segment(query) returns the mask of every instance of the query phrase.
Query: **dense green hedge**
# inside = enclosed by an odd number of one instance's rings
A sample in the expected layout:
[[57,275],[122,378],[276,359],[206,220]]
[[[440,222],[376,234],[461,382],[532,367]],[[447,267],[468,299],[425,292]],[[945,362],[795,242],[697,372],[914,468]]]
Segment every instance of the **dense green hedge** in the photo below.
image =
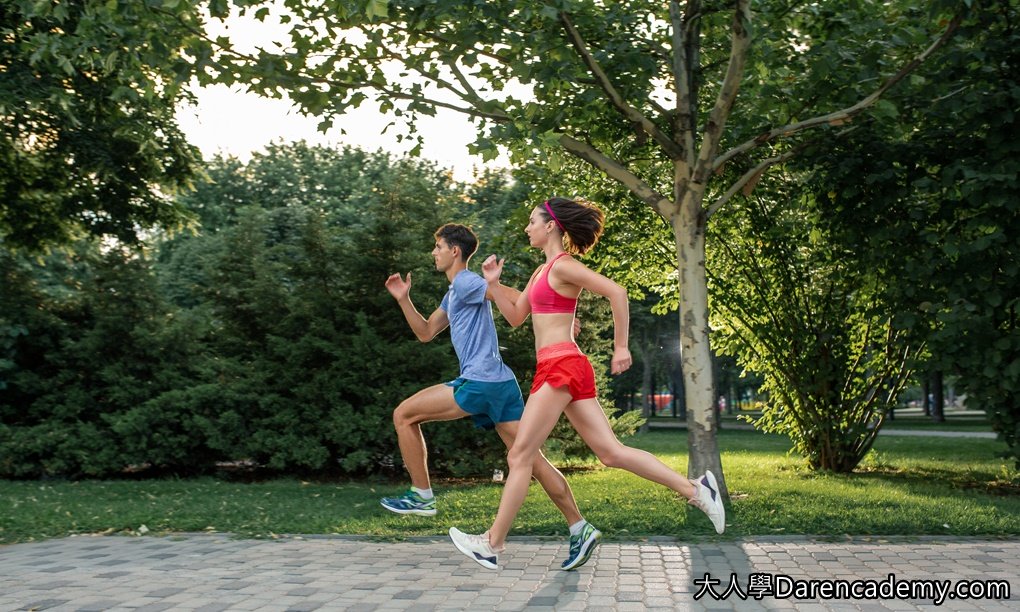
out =
[[[498,227],[498,210],[520,206],[497,176],[467,193],[430,166],[357,151],[336,151],[298,146],[278,148],[244,166],[227,159],[209,166],[210,180],[186,201],[203,222],[199,233],[158,241],[150,251],[119,250],[83,242],[73,253],[56,253],[41,261],[0,254],[4,287],[0,307],[0,477],[105,477],[136,469],[183,474],[211,471],[218,462],[248,461],[276,472],[354,475],[403,471],[390,415],[400,400],[419,389],[457,376],[457,362],[446,333],[427,345],[417,342],[382,282],[390,273],[413,271],[412,297],[426,317],[438,304],[448,282],[430,260],[434,230],[445,221],[460,220]],[[495,433],[480,432],[467,420],[425,425],[433,471],[454,475],[481,474],[505,463],[505,450]],[[510,362],[525,383],[533,355],[530,329],[517,329],[502,338]],[[563,448],[577,451],[568,432]],[[589,331],[602,329],[593,315]]]

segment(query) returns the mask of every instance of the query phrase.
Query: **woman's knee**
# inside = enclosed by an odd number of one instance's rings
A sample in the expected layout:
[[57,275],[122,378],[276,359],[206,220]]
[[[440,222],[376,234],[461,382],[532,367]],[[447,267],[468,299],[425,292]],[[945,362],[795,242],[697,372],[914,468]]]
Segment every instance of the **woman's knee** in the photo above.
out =
[[626,466],[629,449],[621,444],[617,444],[595,450],[596,455],[600,462],[607,467],[616,468],[622,468]]
[[514,444],[507,453],[507,459],[509,470],[519,469],[530,465],[533,470],[534,465],[539,453],[538,449],[532,450],[523,448],[523,445],[518,444]]

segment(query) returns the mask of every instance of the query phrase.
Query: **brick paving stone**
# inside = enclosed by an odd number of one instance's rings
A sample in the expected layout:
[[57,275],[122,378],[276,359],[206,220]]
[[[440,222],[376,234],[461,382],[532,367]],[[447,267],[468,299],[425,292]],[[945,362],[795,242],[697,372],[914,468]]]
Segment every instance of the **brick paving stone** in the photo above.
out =
[[106,612],[110,609],[119,605],[122,602],[115,600],[96,600],[89,602],[75,602],[75,609],[79,612]]
[[21,609],[38,610],[45,610],[59,606],[69,602],[71,600],[63,599],[43,599],[45,600],[35,601],[27,604]]
[[228,603],[217,602],[215,603],[205,604],[194,609],[194,612],[221,612],[230,609],[232,606]]
[[133,605],[132,608],[135,612],[162,612],[166,610],[172,609],[175,604],[170,602],[161,602],[157,603],[149,603],[135,607]]
[[643,601],[647,606],[652,608],[659,607],[672,607],[672,598],[668,596],[659,597],[653,596],[646,596]]
[[[693,599],[697,589],[693,581],[710,572],[724,591],[732,573],[745,591],[749,573],[787,574],[797,579],[884,580],[891,572],[899,581],[914,578],[953,580],[998,578],[1009,581],[1015,601],[973,600],[952,602],[946,609],[988,611],[1015,609],[1020,585],[1014,560],[1020,557],[1020,539],[940,538],[856,538],[833,543],[801,537],[754,538],[732,541],[681,544],[664,537],[644,542],[605,542],[587,565],[567,573],[557,569],[566,551],[565,538],[511,539],[503,570],[494,572],[484,570],[457,552],[445,538],[411,538],[399,544],[378,543],[355,537],[282,538],[274,541],[240,540],[221,534],[183,534],[171,537],[78,537],[0,547],[0,610],[45,609],[53,611],[99,609],[106,611],[223,610],[278,612],[316,610],[607,610],[613,612],[643,609],[712,610],[781,610],[849,612],[857,610],[931,610],[932,601],[831,601],[764,598],[760,601]],[[393,563],[410,545],[420,549],[413,558]]]
[[146,596],[148,597],[160,599],[169,597],[185,591],[187,589],[180,587],[169,587],[160,589],[147,593]]

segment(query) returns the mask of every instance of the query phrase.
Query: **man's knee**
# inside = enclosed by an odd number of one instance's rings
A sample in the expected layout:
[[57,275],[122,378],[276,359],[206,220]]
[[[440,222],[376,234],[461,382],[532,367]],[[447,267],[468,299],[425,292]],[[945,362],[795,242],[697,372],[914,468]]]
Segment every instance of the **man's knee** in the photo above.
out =
[[561,481],[565,484],[565,480],[557,468],[540,452],[535,457],[532,469],[534,477],[543,482],[543,485],[555,485]]
[[394,426],[398,428],[412,426],[420,422],[420,416],[417,411],[413,402],[409,400],[404,400],[394,409],[393,416],[393,420]]

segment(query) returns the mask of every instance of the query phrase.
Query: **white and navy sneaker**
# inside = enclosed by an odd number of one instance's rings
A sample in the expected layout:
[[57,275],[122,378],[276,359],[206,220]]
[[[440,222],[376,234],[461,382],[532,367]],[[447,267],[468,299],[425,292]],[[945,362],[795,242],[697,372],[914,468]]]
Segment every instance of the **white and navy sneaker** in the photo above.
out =
[[409,490],[400,497],[388,498],[382,498],[380,503],[383,507],[392,512],[400,514],[413,514],[427,516],[432,516],[436,515],[436,505],[434,497],[427,500],[423,499],[419,494],[412,490]]
[[580,534],[570,536],[570,546],[568,559],[561,564],[561,569],[566,570],[573,570],[587,562],[600,541],[602,533],[586,521]]
[[498,553],[490,546],[487,534],[476,535],[468,534],[462,532],[456,528],[450,527],[449,534],[456,547],[464,554],[485,568],[493,570],[497,569]]
[[715,477],[711,471],[706,470],[705,474],[693,482],[697,490],[695,498],[688,500],[689,504],[702,510],[709,518],[718,534],[722,534],[725,529],[725,510]]

